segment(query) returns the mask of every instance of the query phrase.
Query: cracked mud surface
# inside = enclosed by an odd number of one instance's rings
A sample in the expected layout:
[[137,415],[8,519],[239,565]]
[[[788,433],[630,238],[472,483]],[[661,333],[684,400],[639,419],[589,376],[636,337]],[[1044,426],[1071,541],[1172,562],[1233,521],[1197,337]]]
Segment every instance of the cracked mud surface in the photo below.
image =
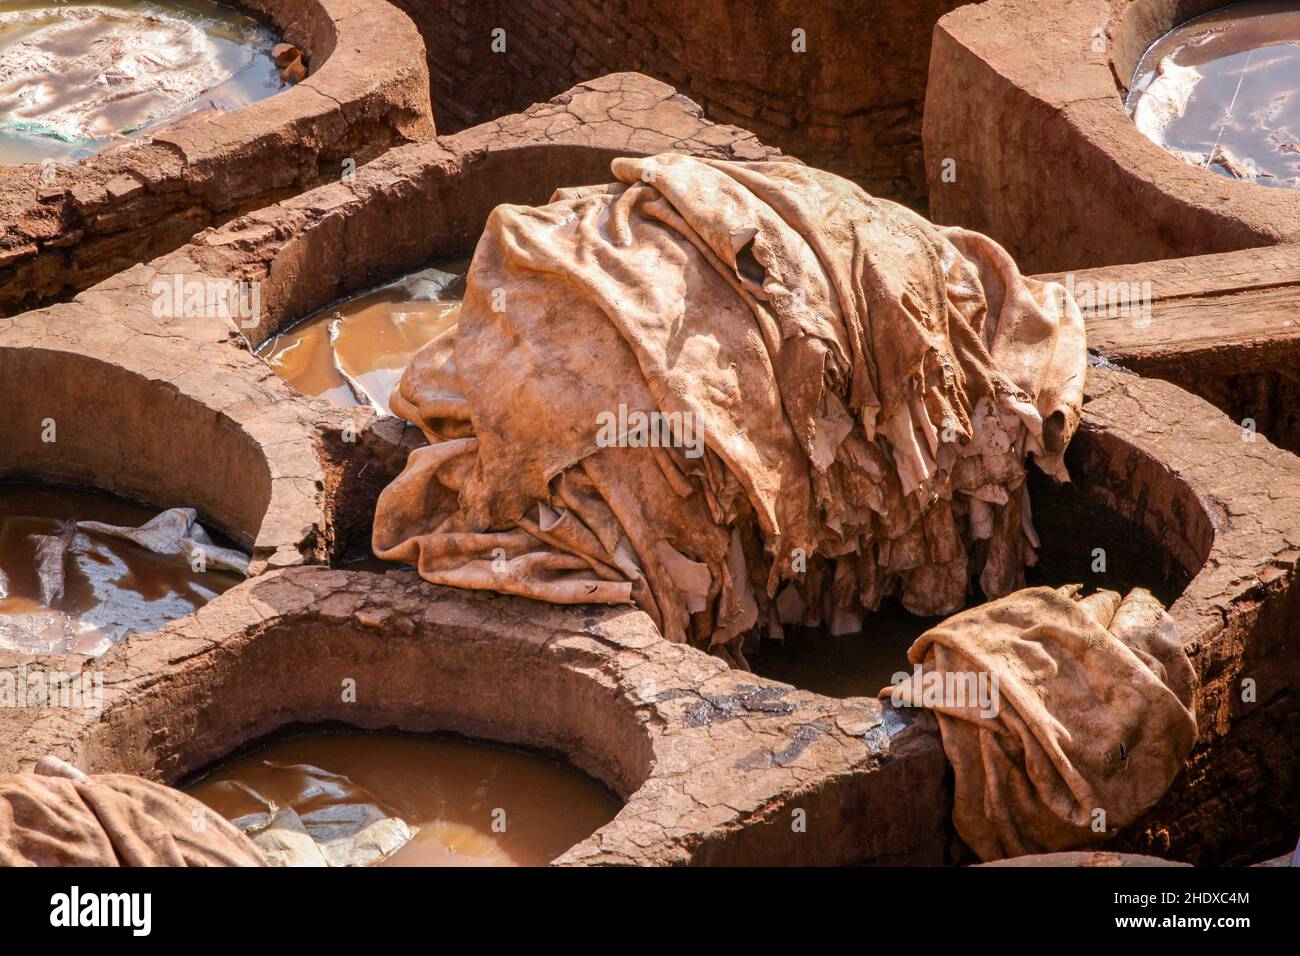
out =
[[[493,205],[543,202],[556,187],[607,181],[612,156],[674,148],[727,158],[776,157],[748,131],[711,124],[695,104],[648,77],[622,74],[584,83],[555,100],[450,136],[394,150],[358,170],[355,181],[328,184],[208,231],[173,253],[119,273],[65,303],[0,320],[0,398],[11,411],[10,446],[0,451],[0,476],[56,477],[164,504],[182,500],[254,553],[254,577],[161,631],[132,638],[101,659],[105,713],[0,707],[0,769],[17,770],[52,752],[89,771],[121,770],[171,782],[282,726],[335,719],[366,729],[445,730],[548,750],[603,781],[627,802],[617,818],[556,861],[562,864],[679,863],[940,863],[952,860],[949,773],[933,719],[861,698],[835,700],[726,667],[701,652],[662,640],[645,616],[625,608],[561,608],[434,587],[405,571],[385,575],[321,567],[366,537],[376,494],[399,469],[414,440],[399,421],[298,396],[250,351],[250,344],[330,301],[470,247]],[[1252,856],[1297,812],[1294,752],[1276,744],[1295,739],[1293,627],[1300,520],[1300,462],[1263,439],[1244,445],[1239,428],[1209,405],[1163,382],[1095,368],[1069,468],[1105,505],[1158,539],[1189,582],[1172,608],[1203,683],[1196,703],[1201,735],[1189,765],[1160,804],[1113,846],[1207,863]],[[247,330],[228,318],[154,316],[155,282],[260,282],[261,314]],[[31,667],[76,669],[81,662],[0,655],[0,679]],[[60,441],[40,442],[41,422],[58,420]],[[1237,688],[1245,677],[1257,683],[1257,702],[1243,702]],[[357,682],[356,703],[340,699],[346,679]]]

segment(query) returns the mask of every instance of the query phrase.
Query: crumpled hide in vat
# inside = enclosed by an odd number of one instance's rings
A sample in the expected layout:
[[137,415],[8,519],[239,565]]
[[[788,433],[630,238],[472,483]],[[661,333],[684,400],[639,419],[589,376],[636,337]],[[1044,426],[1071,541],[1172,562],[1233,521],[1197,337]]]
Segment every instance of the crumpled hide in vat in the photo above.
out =
[[385,807],[375,796],[349,778],[306,764],[285,765],[263,760],[265,782],[274,790],[286,789],[297,794],[291,806],[282,807],[254,787],[231,779],[215,784],[249,805],[249,811],[231,821],[258,845],[269,865],[291,867],[337,866],[369,866],[387,859],[419,832]]
[[[95,537],[119,538],[155,554],[171,556],[187,565],[189,571],[226,570],[247,576],[250,558],[237,550],[216,546],[197,519],[197,512],[187,507],[166,510],[138,528],[87,521],[64,521],[58,534],[32,534],[39,602],[11,598],[11,583],[0,567],[0,647],[27,653],[78,653],[97,657],[135,631],[155,628],[171,617],[189,613],[189,607],[156,595],[158,606],[150,608],[133,601],[113,601],[112,581],[97,582],[94,586],[106,589],[95,593],[102,603],[92,610],[70,611],[64,600],[67,565],[73,554],[91,566],[113,568],[115,558]],[[15,528],[0,518],[0,535],[23,534],[20,518]],[[127,566],[122,573],[132,574]]]
[[671,641],[693,641],[742,666],[741,643],[755,625],[775,634],[796,623],[850,632],[891,593],[916,614],[937,615],[963,607],[972,577],[990,597],[1019,588],[1036,546],[1024,481],[1027,454],[1050,476],[1066,479],[1062,456],[1079,420],[1086,359],[1083,322],[1063,287],[1022,277],[1005,251],[979,233],[940,227],[841,178],[792,163],[733,163],[668,154],[613,162],[617,185],[563,191],[545,207],[499,206],[491,215],[474,255],[459,323],[417,352],[390,401],[394,412],[420,427],[428,441],[379,499],[372,541],[377,556],[413,563],[426,580],[562,603],[635,603]]
[[0,866],[263,866],[260,852],[239,829],[179,790],[126,774],[87,775],[59,760],[48,757],[39,762],[35,772],[0,776]]
[[180,555],[193,563],[201,562],[204,567],[234,571],[247,577],[249,566],[249,557],[238,551],[217,546],[197,520],[197,510],[189,508],[173,508],[165,511],[138,528],[111,525],[95,521],[79,521],[75,524],[78,529],[128,540],[154,553]]
[[1136,819],[1165,793],[1189,752],[1197,733],[1193,699],[1197,680],[1172,620],[1157,599],[1144,589],[1135,589],[1122,599],[1117,592],[1100,591],[1080,600],[1077,586],[1029,588],[952,616],[919,637],[907,657],[920,671],[880,693],[900,706],[922,706],[937,713],[944,748],[955,774],[954,824],[959,835],[983,861],[1076,848],[1102,840]]
[[1203,77],[1194,67],[1183,67],[1177,64],[1171,56],[1159,61],[1153,80],[1135,104],[1132,118],[1139,131],[1149,139],[1163,145],[1166,128],[1185,113],[1189,99],[1196,85]]

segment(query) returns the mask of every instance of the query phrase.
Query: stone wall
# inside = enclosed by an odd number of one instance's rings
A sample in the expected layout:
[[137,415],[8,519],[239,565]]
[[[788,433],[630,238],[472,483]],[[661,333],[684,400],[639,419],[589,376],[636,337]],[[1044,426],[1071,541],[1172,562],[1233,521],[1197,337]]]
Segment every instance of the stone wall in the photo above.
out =
[[[414,20],[426,42],[435,118],[444,133],[481,122],[553,96],[576,83],[609,72],[638,71],[663,80],[702,105],[710,120],[744,126],[765,141],[812,164],[853,178],[871,192],[924,209],[925,188],[921,146],[921,121],[932,28],[938,17],[961,4],[955,0],[828,0],[818,4],[781,0],[755,5],[734,0],[696,0],[687,4],[651,0],[392,0]],[[493,29],[505,29],[505,52],[492,52]],[[806,53],[792,51],[794,29],[805,30]]]

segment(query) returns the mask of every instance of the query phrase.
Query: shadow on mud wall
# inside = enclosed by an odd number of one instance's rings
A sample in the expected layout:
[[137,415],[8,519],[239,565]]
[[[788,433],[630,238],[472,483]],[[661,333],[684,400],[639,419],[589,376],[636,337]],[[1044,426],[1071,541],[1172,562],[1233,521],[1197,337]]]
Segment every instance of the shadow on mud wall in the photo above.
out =
[[1244,423],[1279,447],[1300,454],[1300,381],[1291,371],[1262,369],[1257,372],[1202,377],[1194,381],[1183,381],[1184,376],[1161,375],[1198,395],[1225,411],[1234,422]]
[[697,0],[688,4],[625,0],[391,0],[413,19],[425,39],[434,112],[440,133],[453,132],[544,101],[585,80],[611,72],[634,71],[657,77],[702,105],[709,120],[742,126],[803,161],[853,179],[873,194],[900,201],[922,212],[926,207],[921,125],[932,29],[939,17],[961,4],[960,0],[827,0],[812,5],[798,0],[775,0],[760,12],[739,0]]

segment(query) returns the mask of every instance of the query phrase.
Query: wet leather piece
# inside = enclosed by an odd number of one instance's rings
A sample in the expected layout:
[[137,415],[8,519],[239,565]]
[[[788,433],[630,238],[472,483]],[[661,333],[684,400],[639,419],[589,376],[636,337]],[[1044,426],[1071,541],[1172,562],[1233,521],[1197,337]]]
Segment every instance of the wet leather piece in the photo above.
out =
[[903,706],[925,707],[937,713],[943,744],[955,776],[953,820],[957,832],[982,860],[1077,848],[1105,839],[1132,822],[1161,797],[1181,768],[1196,737],[1194,698],[1197,680],[1171,617],[1148,591],[1135,588],[1124,597],[1106,590],[1081,598],[1078,584],[1061,588],[1029,588],[953,616],[924,633],[909,650],[908,659],[921,670],[879,694]]
[[35,772],[0,776],[0,866],[263,866],[261,853],[237,828],[182,791],[126,774],[106,774],[89,776],[61,761],[48,757],[39,762]]

